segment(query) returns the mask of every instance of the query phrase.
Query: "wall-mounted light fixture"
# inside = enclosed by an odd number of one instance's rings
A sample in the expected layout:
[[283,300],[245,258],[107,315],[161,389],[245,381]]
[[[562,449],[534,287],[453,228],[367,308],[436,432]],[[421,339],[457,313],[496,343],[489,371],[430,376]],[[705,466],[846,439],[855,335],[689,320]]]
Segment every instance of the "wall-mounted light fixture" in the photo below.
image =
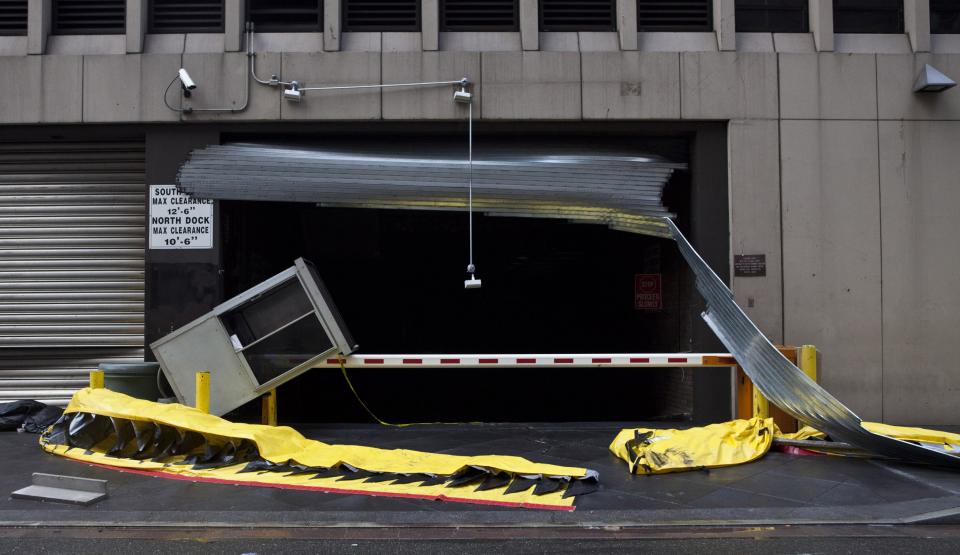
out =
[[934,93],[941,92],[957,85],[956,82],[929,64],[925,64],[914,84],[913,92]]
[[303,97],[303,93],[299,84],[297,81],[292,81],[288,86],[284,88],[283,92],[283,96],[286,100],[299,103]]
[[467,89],[466,84],[461,84],[460,89],[454,92],[454,101],[458,103],[469,104],[472,102],[472,95]]

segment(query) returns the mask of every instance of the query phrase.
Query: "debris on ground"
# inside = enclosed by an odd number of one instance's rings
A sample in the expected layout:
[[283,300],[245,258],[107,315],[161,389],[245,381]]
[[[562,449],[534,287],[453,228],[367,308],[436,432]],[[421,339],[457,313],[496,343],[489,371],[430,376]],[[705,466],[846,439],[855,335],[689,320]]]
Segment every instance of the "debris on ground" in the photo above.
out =
[[15,430],[20,432],[39,433],[59,419],[63,412],[61,408],[52,406],[33,400],[20,400],[0,404],[0,431],[10,431]]

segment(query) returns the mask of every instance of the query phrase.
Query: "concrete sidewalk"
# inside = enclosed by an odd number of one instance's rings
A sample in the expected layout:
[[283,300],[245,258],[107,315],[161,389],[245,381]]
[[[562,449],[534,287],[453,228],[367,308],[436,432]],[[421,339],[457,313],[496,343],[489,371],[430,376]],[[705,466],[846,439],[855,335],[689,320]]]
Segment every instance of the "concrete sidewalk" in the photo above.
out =
[[0,433],[4,463],[0,483],[7,494],[30,483],[31,472],[46,472],[109,480],[109,498],[87,508],[0,497],[0,522],[5,526],[87,526],[314,527],[337,526],[421,527],[666,526],[742,526],[756,524],[960,524],[960,473],[911,465],[826,456],[796,456],[775,452],[754,463],[715,470],[653,476],[630,476],[624,463],[607,452],[607,445],[624,423],[552,424],[420,425],[404,428],[351,424],[295,427],[309,437],[327,442],[416,449],[457,454],[495,454],[524,456],[534,461],[592,468],[600,472],[601,490],[578,498],[574,512],[542,511],[439,502],[187,482],[125,473],[88,465],[41,452],[34,434]]

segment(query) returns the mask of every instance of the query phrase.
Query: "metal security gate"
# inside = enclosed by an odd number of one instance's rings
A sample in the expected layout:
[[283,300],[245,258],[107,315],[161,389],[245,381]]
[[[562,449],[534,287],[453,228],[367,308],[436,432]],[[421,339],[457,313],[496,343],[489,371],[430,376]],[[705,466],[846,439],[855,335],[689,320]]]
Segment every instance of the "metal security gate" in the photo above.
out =
[[144,146],[142,141],[111,142],[0,143],[0,401],[28,398],[61,405],[66,403],[74,390],[84,385],[87,373],[100,362],[143,361],[144,293],[144,221],[145,215]]

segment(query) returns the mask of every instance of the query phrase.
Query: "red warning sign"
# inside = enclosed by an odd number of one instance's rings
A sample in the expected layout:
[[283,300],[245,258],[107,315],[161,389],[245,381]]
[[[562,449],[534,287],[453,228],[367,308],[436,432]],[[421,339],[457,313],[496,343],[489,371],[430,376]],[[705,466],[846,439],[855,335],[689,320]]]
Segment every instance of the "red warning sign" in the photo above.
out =
[[635,310],[659,310],[663,309],[662,300],[661,274],[635,274]]

